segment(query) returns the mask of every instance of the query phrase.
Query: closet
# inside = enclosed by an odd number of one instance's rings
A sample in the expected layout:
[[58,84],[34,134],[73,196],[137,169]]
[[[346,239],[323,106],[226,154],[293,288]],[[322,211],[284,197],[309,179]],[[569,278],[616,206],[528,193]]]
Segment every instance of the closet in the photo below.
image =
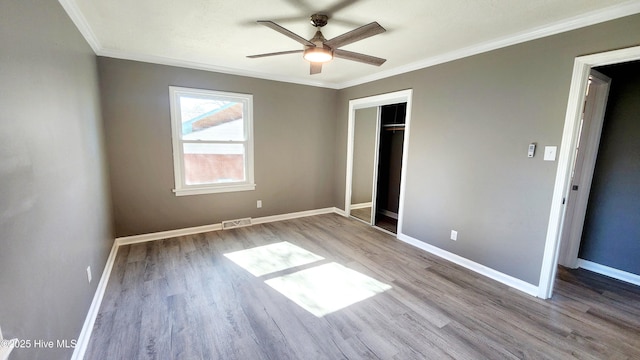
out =
[[407,103],[397,103],[369,108],[357,109],[354,119],[353,160],[350,211],[351,216],[392,233],[397,233],[397,228],[402,168],[402,161],[405,133],[405,122],[407,107]]
[[400,185],[402,166],[402,157],[403,153],[406,103],[381,106],[381,123],[378,153],[378,164],[377,191],[375,203],[376,207],[374,225],[394,233],[397,233],[397,224],[399,204]]

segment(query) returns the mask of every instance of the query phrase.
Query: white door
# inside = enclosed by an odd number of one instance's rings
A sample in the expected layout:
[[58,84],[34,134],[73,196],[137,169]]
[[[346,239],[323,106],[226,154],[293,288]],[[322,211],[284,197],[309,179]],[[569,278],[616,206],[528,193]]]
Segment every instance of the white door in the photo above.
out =
[[592,69],[590,73],[586,96],[583,108],[580,131],[576,149],[576,155],[574,161],[571,185],[565,197],[566,210],[562,233],[558,263],[569,268],[576,268],[588,200],[600,139],[611,79],[604,75]]

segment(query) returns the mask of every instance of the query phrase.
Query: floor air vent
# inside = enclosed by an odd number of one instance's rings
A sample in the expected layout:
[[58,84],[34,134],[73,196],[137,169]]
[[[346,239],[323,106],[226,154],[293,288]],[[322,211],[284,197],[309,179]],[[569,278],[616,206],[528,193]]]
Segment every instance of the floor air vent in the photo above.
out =
[[249,226],[253,225],[252,224],[251,218],[242,218],[244,219],[239,219],[223,221],[222,224],[222,228],[223,230],[241,227]]

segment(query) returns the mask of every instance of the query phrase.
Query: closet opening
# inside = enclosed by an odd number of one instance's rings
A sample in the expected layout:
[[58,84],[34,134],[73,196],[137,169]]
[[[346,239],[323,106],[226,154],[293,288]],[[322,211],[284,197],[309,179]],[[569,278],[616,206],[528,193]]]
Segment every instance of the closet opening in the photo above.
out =
[[403,153],[406,107],[406,103],[397,103],[399,104],[385,105],[380,107],[381,123],[379,138],[378,155],[378,166],[377,189],[375,201],[375,214],[373,225],[393,233],[397,233],[397,228],[400,192],[400,186],[402,171],[402,159]]

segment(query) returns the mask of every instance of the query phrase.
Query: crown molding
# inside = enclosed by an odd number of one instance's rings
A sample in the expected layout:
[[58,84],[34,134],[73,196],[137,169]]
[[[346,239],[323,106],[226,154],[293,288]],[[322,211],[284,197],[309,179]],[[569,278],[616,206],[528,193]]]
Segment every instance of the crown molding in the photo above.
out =
[[633,0],[621,4],[594,11],[589,12],[570,18],[507,36],[495,39],[428,58],[415,62],[339,84],[337,88],[342,89],[382,79],[429,67],[502,48],[581,28],[616,19],[635,14],[640,13],[640,1]]
[[101,46],[99,42],[88,22],[78,7],[74,0],[58,0],[61,5],[78,29],[94,52],[96,55],[101,48]]
[[202,70],[296,84],[335,89],[342,89],[398,75],[479,54],[521,43],[589,26],[627,16],[640,13],[640,0],[631,0],[624,3],[589,12],[549,24],[449,52],[352,80],[340,83],[318,81],[297,77],[271,74],[180,59],[106,49],[102,47],[89,24],[74,0],[58,0],[95,53],[101,56],[166,65]]
[[57,0],[61,5],[97,56],[102,56],[165,65],[217,72],[227,74],[298,84],[325,88],[338,89],[337,83],[319,81],[302,78],[264,73],[247,70],[185,60],[130,52],[107,49],[101,45],[93,30],[74,0]]
[[210,64],[158,56],[128,52],[102,49],[96,52],[96,55],[101,56],[163,65],[173,66],[222,73],[230,75],[236,75],[267,80],[319,87],[335,89],[338,89],[338,84],[334,83],[310,80],[305,78],[271,74],[251,71],[243,69],[221,66]]

